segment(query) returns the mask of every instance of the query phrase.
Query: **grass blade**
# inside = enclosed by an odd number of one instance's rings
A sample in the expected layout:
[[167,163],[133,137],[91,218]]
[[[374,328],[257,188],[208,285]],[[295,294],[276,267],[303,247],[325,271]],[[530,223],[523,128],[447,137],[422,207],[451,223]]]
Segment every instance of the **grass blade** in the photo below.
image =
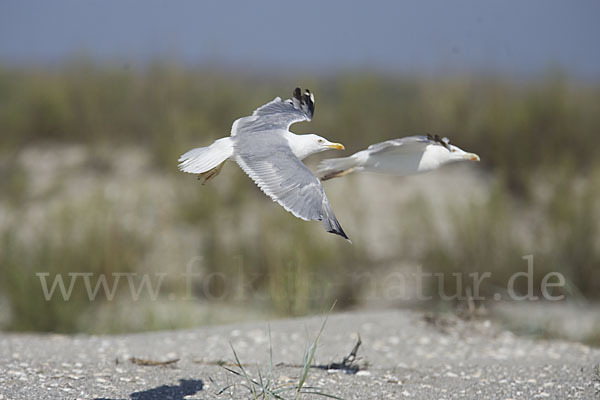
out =
[[296,398],[297,400],[301,397],[302,389],[308,375],[309,370],[315,355],[318,343],[328,319],[329,315],[335,306],[336,301],[334,301],[322,324],[318,334],[314,341],[311,345],[306,353],[304,358],[302,370],[297,390],[297,394]]
[[232,350],[237,364],[244,376],[247,381],[251,391],[254,397],[254,399],[258,399],[257,394],[253,384],[253,382],[249,377],[244,368],[233,346],[230,341],[230,346]]

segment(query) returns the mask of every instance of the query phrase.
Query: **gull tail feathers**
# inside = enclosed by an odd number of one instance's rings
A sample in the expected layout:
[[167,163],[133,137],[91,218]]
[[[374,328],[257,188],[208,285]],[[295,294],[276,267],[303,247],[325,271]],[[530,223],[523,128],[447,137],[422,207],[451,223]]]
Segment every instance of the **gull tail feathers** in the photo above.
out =
[[178,167],[182,171],[190,173],[201,174],[205,173],[219,167],[229,158],[233,155],[233,143],[230,137],[226,137],[217,140],[210,145],[210,146],[192,149],[184,154],[178,159],[179,163]]
[[351,155],[353,156],[339,158],[327,159],[321,161],[318,167],[318,174],[323,181],[338,177],[340,177],[352,172],[359,165],[359,161],[355,155]]

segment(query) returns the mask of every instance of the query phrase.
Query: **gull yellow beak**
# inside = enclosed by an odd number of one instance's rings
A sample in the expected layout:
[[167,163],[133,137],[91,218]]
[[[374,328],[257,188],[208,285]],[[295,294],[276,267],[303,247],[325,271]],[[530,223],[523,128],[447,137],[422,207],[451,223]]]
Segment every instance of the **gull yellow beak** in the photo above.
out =
[[480,157],[476,154],[472,153],[467,153],[465,156],[466,159],[472,161],[480,161]]
[[339,150],[344,150],[345,148],[343,144],[337,143],[332,143],[326,146],[329,148]]

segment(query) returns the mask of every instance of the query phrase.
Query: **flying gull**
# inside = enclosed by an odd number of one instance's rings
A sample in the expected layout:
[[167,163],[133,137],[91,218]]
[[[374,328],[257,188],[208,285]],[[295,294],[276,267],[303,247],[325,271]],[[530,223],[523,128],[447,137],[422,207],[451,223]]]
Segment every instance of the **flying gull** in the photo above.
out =
[[296,135],[288,130],[291,125],[301,121],[311,121],[315,108],[314,95],[307,89],[303,94],[300,88],[296,88],[291,99],[282,100],[278,97],[255,110],[252,115],[238,119],[233,123],[230,136],[219,139],[209,146],[190,150],[179,158],[179,169],[185,172],[199,174],[199,179],[204,179],[203,184],[217,176],[227,160],[234,160],[263,192],[295,216],[304,220],[320,220],[327,231],[341,236],[349,240],[336,218],[319,179],[300,161],[312,154],[330,149],[345,149],[342,144],[331,142],[315,134]]
[[466,152],[456,146],[452,145],[446,137],[441,138],[437,135],[429,135],[425,136],[411,136],[387,141],[371,145],[365,150],[360,151],[348,157],[323,160],[319,165],[318,171],[322,180],[340,177],[355,171],[365,171],[396,175],[408,175],[430,171],[448,163],[463,160],[480,161],[479,156],[473,153]]

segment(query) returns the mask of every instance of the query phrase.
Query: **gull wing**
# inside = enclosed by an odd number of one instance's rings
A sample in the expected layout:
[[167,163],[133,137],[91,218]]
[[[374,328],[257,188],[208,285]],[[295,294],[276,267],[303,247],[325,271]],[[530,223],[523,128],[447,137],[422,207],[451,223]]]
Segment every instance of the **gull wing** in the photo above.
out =
[[302,94],[300,88],[296,88],[291,99],[283,100],[279,97],[255,110],[251,116],[244,117],[240,118],[233,123],[231,132],[231,136],[242,134],[272,130],[277,130],[281,129],[286,130],[294,123],[302,121],[310,121],[314,114],[314,96],[308,89]]
[[258,186],[261,190],[293,215],[304,220],[320,220],[328,232],[334,233],[348,239],[336,218],[319,179],[294,155],[285,138],[281,135],[270,132],[259,132],[257,133],[250,133],[236,137],[235,152],[235,160],[245,172]]
[[381,154],[391,152],[411,151],[418,147],[422,148],[424,149],[427,145],[434,144],[440,144],[424,136],[411,136],[390,140],[370,145],[366,150],[372,155],[377,154]]

